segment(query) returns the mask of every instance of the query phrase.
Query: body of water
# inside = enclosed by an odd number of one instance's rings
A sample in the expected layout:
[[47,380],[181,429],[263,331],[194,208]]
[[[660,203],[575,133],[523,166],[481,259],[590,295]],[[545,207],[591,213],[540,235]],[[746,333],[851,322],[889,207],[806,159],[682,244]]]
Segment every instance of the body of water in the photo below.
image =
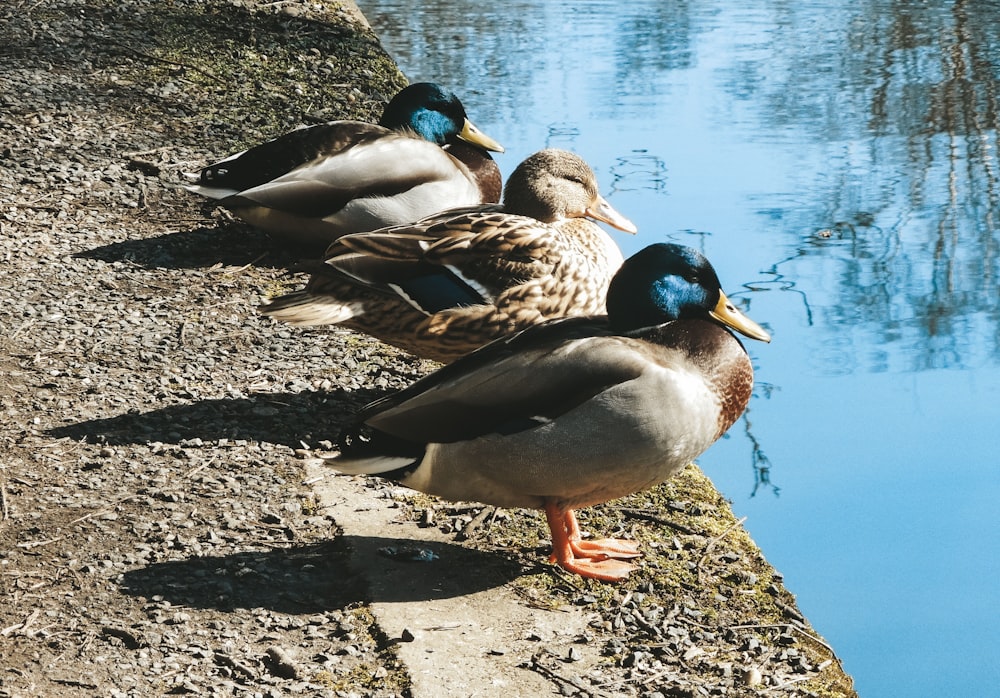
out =
[[998,128],[1000,121],[1000,5],[995,2],[843,1],[666,2],[593,0],[492,3],[360,0],[360,6],[410,80],[440,81],[460,95],[475,123],[509,148],[498,160],[505,176],[529,153],[550,145],[575,150],[593,164],[608,200],[640,227],[638,237],[615,234],[626,255],[655,241],[673,240],[701,248],[717,267],[725,289],[774,334],[773,344],[747,343],[757,369],[757,391],[745,418],[700,461],[794,593],[815,627],[833,644],[864,697],[1000,696],[1000,523],[995,502],[1000,498],[1000,266]]

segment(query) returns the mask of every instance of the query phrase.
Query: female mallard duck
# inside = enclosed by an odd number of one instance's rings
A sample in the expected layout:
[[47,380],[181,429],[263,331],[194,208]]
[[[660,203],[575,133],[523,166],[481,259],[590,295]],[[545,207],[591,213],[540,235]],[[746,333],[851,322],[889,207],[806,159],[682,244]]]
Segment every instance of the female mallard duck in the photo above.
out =
[[770,341],[768,333],[730,304],[711,265],[697,250],[664,242],[650,246],[628,259],[611,282],[607,299],[608,317],[572,318],[551,321],[490,344],[411,385],[364,408],[339,437],[340,454],[328,460],[334,468],[346,473],[378,475],[417,490],[453,500],[477,501],[500,506],[544,509],[552,536],[554,561],[573,573],[608,581],[622,580],[634,567],[622,560],[640,555],[634,542],[617,540],[582,541],[573,509],[609,501],[649,487],[668,479],[717,440],[743,412],[752,393],[753,369],[744,347],[726,326],[757,340]]
[[330,247],[324,263],[319,263],[305,289],[278,298],[262,309],[265,314],[296,325],[340,324],[366,333],[422,357],[446,363],[494,339],[551,318],[603,313],[608,283],[622,261],[621,252],[610,237],[588,217],[632,233],[636,227],[616,211],[599,194],[594,172],[579,156],[563,150],[547,149],[530,156],[509,176],[502,205],[446,211],[409,225],[342,237]]
[[434,83],[416,83],[403,89],[388,104],[378,125],[357,121],[336,121],[299,129],[208,166],[189,178],[198,182],[186,188],[213,199],[240,218],[286,241],[325,246],[342,234],[411,222],[446,208],[500,201],[501,182],[499,170],[486,150],[504,152],[501,145],[474,127],[457,97]]

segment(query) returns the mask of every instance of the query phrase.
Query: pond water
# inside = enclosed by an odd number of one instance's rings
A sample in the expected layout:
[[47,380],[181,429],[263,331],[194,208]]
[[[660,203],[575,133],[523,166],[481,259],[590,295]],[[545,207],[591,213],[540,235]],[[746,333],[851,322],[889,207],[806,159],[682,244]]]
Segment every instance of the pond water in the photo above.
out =
[[817,627],[838,651],[862,696],[1000,696],[1000,519],[1000,437],[1000,166],[996,154],[1000,116],[1000,3],[903,0],[700,2],[549,0],[476,3],[459,0],[360,0],[360,6],[410,79],[440,81],[460,95],[475,123],[509,148],[498,160],[506,176],[524,156],[547,145],[573,149],[593,164],[607,198],[639,226],[639,236],[614,235],[626,254],[655,241],[672,240],[698,247],[713,261],[727,290],[773,333],[772,345],[746,342],[757,369],[757,391],[745,418],[700,460]]

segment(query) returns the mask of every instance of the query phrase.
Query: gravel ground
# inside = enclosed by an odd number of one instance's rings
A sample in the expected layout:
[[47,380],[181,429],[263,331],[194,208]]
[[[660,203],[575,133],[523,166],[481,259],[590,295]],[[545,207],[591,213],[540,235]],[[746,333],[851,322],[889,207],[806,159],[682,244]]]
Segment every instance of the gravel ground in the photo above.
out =
[[[302,123],[333,118],[374,119],[404,79],[351,7],[331,2],[232,0],[13,0],[0,8],[0,248],[6,279],[0,293],[0,639],[0,696],[147,696],[173,694],[261,696],[409,696],[418,693],[396,637],[387,636],[372,608],[372,580],[355,563],[359,540],[342,534],[337,509],[306,483],[308,470],[350,412],[434,367],[345,330],[291,330],[258,315],[259,302],[301,282],[284,271],[297,255],[274,247],[264,235],[210,211],[177,186],[182,172]],[[372,482],[362,487],[374,506],[390,504],[410,531],[428,531],[472,557],[449,574],[505,591],[495,619],[501,626],[511,603],[550,619],[562,609],[585,613],[586,629],[555,651],[542,637],[527,638],[539,648],[519,669],[563,695],[697,696],[702,695],[855,695],[835,656],[796,611],[793,600],[705,479],[694,469],[656,491],[589,512],[582,519],[603,532],[633,534],[651,548],[637,577],[622,588],[575,580],[544,564],[545,530],[537,513],[447,505]]]

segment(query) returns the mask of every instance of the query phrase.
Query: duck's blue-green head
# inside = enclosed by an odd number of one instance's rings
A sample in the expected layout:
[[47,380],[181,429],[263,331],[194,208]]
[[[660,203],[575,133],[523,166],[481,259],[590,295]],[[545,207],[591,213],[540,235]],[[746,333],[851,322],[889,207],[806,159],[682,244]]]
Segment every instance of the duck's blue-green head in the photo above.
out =
[[735,307],[723,292],[715,270],[705,256],[693,248],[669,243],[659,243],[648,246],[626,260],[610,283],[607,299],[607,310],[611,324],[618,330],[627,330],[656,325],[669,321],[688,318],[713,319],[751,338],[769,342],[769,334]]
[[464,107],[456,95],[435,83],[413,83],[402,90],[388,103],[379,124],[393,130],[411,129],[427,140],[442,146],[460,139],[486,150],[503,152],[504,148],[497,142],[479,130],[467,117]]

